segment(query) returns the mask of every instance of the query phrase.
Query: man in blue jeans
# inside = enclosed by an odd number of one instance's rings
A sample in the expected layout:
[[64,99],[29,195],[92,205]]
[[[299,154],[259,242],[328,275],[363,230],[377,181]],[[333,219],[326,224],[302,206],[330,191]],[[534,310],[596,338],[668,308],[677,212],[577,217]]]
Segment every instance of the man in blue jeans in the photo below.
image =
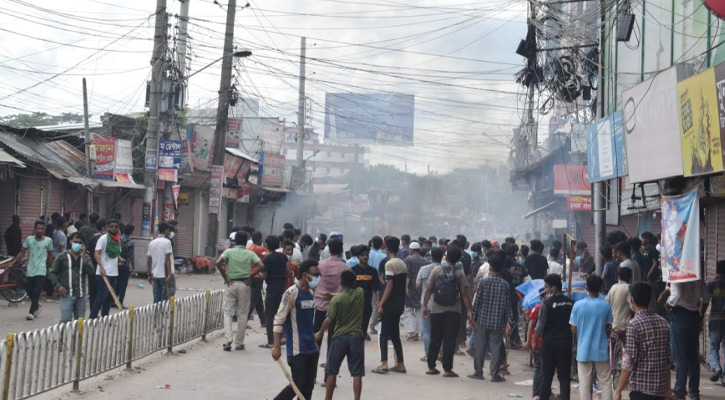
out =
[[147,257],[148,278],[149,282],[153,284],[153,299],[154,303],[169,300],[169,290],[167,290],[172,281],[173,255],[173,250],[171,242],[168,238],[170,230],[170,226],[165,221],[158,225],[159,236],[150,242],[148,246]]
[[[418,273],[416,280],[416,285],[421,295],[421,304],[423,304],[425,293],[424,287],[426,290],[428,285],[428,280],[434,268],[442,264],[443,250],[437,247],[431,249],[430,254],[432,263],[422,267]],[[424,342],[424,355],[421,359],[421,361],[427,361],[427,357],[431,336],[431,323],[430,316],[422,316],[423,344]],[[428,309],[432,309],[432,299],[429,299]]]
[[85,317],[87,298],[86,282],[94,277],[94,270],[90,259],[85,252],[85,239],[81,233],[77,232],[70,236],[71,245],[69,250],[62,252],[54,261],[49,274],[49,278],[60,298],[60,306],[61,310],[60,323],[68,322],[72,320]]
[[702,280],[682,283],[672,282],[663,294],[668,293],[667,305],[670,310],[670,339],[673,351],[676,378],[673,393],[676,399],[684,399],[687,393],[691,400],[699,400],[700,369],[698,352],[701,317],[709,302],[709,295]]
[[725,387],[725,378],[720,357],[720,349],[725,341],[725,260],[719,260],[715,269],[717,274],[716,278],[707,283],[707,291],[711,297],[711,306],[708,322],[710,344],[709,349],[709,363],[713,374],[710,378],[710,382],[716,382],[721,378],[721,384]]

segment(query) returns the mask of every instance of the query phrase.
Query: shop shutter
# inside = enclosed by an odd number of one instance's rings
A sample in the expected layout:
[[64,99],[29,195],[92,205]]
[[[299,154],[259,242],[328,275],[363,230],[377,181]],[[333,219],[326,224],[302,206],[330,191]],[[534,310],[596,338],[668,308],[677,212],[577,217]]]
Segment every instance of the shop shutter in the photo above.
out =
[[74,213],[77,220],[82,213],[86,213],[87,191],[82,185],[68,184],[66,182],[63,186],[64,194],[63,198],[64,202],[63,207],[63,213]]
[[[0,191],[3,207],[0,207],[0,234],[4,234],[7,229],[12,223],[12,217],[15,213],[16,198],[15,187],[15,178],[13,177],[0,181]],[[0,240],[0,254],[7,254],[7,248],[4,239]]]
[[202,252],[206,254],[206,249],[208,237],[208,227],[209,219],[210,215],[208,211],[209,209],[209,198],[207,194],[202,197],[202,203],[200,207],[203,210],[201,214],[202,215],[201,219],[202,227],[201,248]]
[[186,189],[182,188],[181,191],[189,193],[189,203],[186,205],[179,204],[177,217],[176,250],[177,256],[188,257],[193,256],[194,230],[194,216],[195,198],[193,189],[187,188]]
[[19,180],[19,186],[18,201],[19,209],[18,213],[21,219],[21,227],[24,238],[33,234],[34,223],[43,212],[41,209],[41,187],[45,185],[42,184],[43,180],[47,186],[47,178],[38,175],[33,173],[28,173]]
[[63,187],[62,182],[54,178],[50,178],[44,181],[47,185],[44,194],[46,197],[46,203],[44,203],[44,211],[47,218],[49,218],[52,214],[57,212],[62,215],[63,207]]
[[706,206],[705,219],[705,260],[706,280],[713,279],[716,274],[716,265],[718,260],[725,259],[725,203],[720,203]]

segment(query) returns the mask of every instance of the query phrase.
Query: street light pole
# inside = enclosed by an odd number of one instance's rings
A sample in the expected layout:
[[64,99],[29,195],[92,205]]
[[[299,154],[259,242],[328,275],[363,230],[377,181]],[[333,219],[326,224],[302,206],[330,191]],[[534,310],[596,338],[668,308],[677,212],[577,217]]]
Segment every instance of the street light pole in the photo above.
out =
[[[221,78],[215,131],[212,168],[221,166],[223,168],[225,154],[227,122],[229,107],[231,84],[233,49],[233,41],[236,5],[236,0],[229,0],[227,8],[227,15],[224,46],[222,62]],[[207,256],[215,257],[217,247],[220,215],[222,208],[220,205],[217,209],[209,208],[209,214],[207,237],[207,242],[205,252]],[[225,174],[222,174],[222,184],[225,179]],[[219,201],[223,201],[223,195],[220,195]]]

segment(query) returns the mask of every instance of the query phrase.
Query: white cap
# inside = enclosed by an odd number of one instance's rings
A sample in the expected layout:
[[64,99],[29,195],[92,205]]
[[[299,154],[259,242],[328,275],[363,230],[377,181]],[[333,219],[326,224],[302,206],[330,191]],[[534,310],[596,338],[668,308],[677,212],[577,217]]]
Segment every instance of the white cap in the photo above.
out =
[[236,232],[232,232],[229,236],[229,240],[232,241],[236,240],[235,239]]
[[414,241],[409,244],[409,249],[414,250],[419,250],[421,247],[419,243]]

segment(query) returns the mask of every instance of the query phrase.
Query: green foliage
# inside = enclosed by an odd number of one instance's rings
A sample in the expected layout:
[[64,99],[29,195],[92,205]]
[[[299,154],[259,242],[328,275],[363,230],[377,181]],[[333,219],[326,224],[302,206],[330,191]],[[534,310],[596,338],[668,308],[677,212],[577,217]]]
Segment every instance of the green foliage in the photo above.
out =
[[2,117],[0,117],[0,124],[11,126],[17,128],[24,128],[48,125],[58,125],[66,123],[79,123],[83,122],[83,115],[76,113],[67,112],[56,116],[41,112],[38,112],[30,114],[14,114]]

